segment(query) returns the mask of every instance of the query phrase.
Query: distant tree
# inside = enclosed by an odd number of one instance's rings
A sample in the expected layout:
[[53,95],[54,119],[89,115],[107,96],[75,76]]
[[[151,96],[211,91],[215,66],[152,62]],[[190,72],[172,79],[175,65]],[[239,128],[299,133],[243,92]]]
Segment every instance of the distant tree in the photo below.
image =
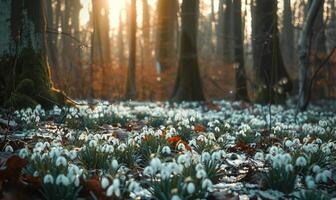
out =
[[223,23],[224,21],[223,44],[223,54],[224,63],[228,64],[231,63],[232,63],[233,53],[233,42],[232,37],[233,39],[232,30],[232,20],[233,22],[232,15],[232,11],[233,1],[235,0],[225,0],[225,8],[224,15]]
[[236,80],[235,78],[236,84],[236,93],[235,100],[238,100],[249,101],[249,99],[247,89],[247,83],[245,71],[244,50],[244,43],[243,41],[244,39],[242,27],[242,11],[241,0],[234,0],[233,3],[232,7],[233,15],[232,17],[234,21],[233,22],[234,47],[234,57],[236,76]]
[[29,106],[33,107],[39,104],[46,108],[50,108],[54,105],[63,105],[68,101],[65,95],[58,90],[54,89],[50,76],[46,47],[46,36],[45,5],[43,0],[0,0],[0,25],[1,23],[0,33],[0,106],[9,107],[20,108]]
[[128,69],[125,98],[128,99],[135,99],[137,95],[136,90],[136,24],[137,26],[136,17],[136,0],[131,0],[131,2],[129,12],[130,29],[129,34],[130,34],[129,41],[129,52]]
[[310,41],[312,40],[313,34],[313,29],[315,21],[319,15],[320,9],[322,9],[324,1],[322,0],[320,1],[312,1],[312,3],[309,7],[308,11],[306,15],[302,30],[300,35],[298,47],[299,59],[299,96],[298,103],[300,110],[304,110],[308,107],[309,99],[310,99],[309,86],[308,74],[307,72],[309,68],[309,51]]
[[101,67],[101,87],[100,89],[101,93],[100,98],[106,99],[110,96],[104,92],[108,88],[108,84],[107,69],[111,64],[111,60],[110,39],[109,34],[110,30],[109,21],[109,5],[108,1],[104,0],[92,0],[92,11],[91,18],[93,30],[92,41],[92,55],[94,66]]
[[277,1],[263,0],[256,0],[255,17],[256,22],[255,23],[254,48],[253,47],[254,55],[254,63],[258,82],[260,83],[257,91],[256,102],[265,104],[266,103],[273,103],[280,104],[285,103],[286,97],[292,88],[292,84],[285,67],[283,61],[279,45],[279,37],[277,25]]
[[175,86],[173,94],[172,100],[177,101],[201,101],[205,99],[203,93],[197,56],[197,30],[199,6],[199,0],[183,0],[182,5],[182,19],[181,42],[181,46],[178,70]]
[[177,10],[178,4],[177,0],[157,0],[157,17],[158,15],[157,24],[157,31],[156,50],[157,62],[159,62],[161,67],[161,71],[163,72],[172,67],[175,62],[174,62],[176,54],[176,48],[175,44],[176,36],[176,26]]
[[142,8],[143,6],[142,15],[142,28],[143,44],[143,48],[145,52],[144,57],[144,59],[145,63],[149,63],[148,62],[151,57],[151,49],[150,32],[151,28],[150,17],[150,10],[148,2],[148,0],[142,0]]
[[295,54],[295,50],[294,31],[294,26],[292,22],[293,15],[291,5],[292,0],[284,0],[283,3],[284,10],[283,15],[283,19],[282,24],[283,22],[282,37],[282,47],[283,51],[282,52],[284,59],[285,63],[290,66],[290,68],[294,67],[295,61],[296,59]]

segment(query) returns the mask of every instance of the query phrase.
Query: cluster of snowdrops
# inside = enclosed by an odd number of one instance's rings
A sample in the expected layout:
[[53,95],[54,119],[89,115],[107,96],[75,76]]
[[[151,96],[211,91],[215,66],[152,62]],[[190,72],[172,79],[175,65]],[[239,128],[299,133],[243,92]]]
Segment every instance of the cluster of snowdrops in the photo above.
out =
[[270,199],[330,199],[336,196],[336,116],[333,111],[325,107],[312,106],[307,112],[298,113],[294,107],[252,105],[239,102],[218,101],[210,104],[192,103],[154,103],[124,102],[113,104],[101,102],[94,106],[83,103],[77,108],[60,108],[56,106],[50,111],[43,110],[40,106],[16,111],[14,119],[22,128],[16,133],[26,138],[34,138],[34,142],[27,143],[21,148],[16,149],[7,144],[3,150],[17,155],[27,161],[20,173],[26,183],[36,185],[41,196],[46,199],[75,199],[79,197],[98,199],[165,199],[169,200],[190,199],[204,199],[219,196],[235,196],[247,199],[255,197]]

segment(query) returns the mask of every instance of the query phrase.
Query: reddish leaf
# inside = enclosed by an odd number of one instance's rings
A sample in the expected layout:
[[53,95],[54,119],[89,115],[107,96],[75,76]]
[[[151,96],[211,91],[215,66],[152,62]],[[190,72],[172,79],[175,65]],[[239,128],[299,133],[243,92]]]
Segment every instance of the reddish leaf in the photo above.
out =
[[198,124],[196,126],[195,124],[194,131],[197,133],[202,132],[206,132],[206,127],[202,126],[204,125]]

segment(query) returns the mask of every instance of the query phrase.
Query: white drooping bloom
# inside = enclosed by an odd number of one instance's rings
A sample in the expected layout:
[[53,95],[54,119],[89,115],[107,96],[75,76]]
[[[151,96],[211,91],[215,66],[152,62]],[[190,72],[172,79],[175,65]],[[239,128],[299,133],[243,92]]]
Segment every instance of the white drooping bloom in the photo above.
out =
[[89,146],[91,148],[93,148],[97,146],[97,141],[93,139],[91,141],[90,139]]
[[7,145],[5,148],[5,152],[13,152],[14,151],[12,147],[13,146]]
[[52,175],[48,174],[44,176],[43,181],[44,184],[53,184],[54,183],[54,179]]
[[109,183],[109,182],[108,178],[104,177],[102,177],[101,180],[101,186],[104,190],[105,189],[108,187]]
[[313,177],[311,176],[306,176],[305,178],[305,182],[308,189],[314,189],[315,187],[315,182]]
[[262,152],[257,152],[254,157],[255,160],[264,161],[264,153]]
[[68,177],[63,174],[59,174],[61,175],[58,175],[56,179],[56,183],[57,185],[61,185],[68,186],[70,183],[70,181]]
[[131,192],[138,192],[141,188],[140,189],[140,184],[139,183],[135,181],[131,181],[128,186],[128,191]]
[[161,166],[161,160],[158,158],[153,158],[150,162],[150,166],[152,167],[155,172],[160,170]]
[[111,166],[113,170],[114,170],[118,169],[119,165],[117,160],[115,159],[114,158],[111,162]]
[[316,165],[314,165],[312,169],[313,172],[315,173],[319,173],[321,170],[320,166]]
[[209,161],[211,159],[211,155],[207,152],[203,152],[201,156],[201,161],[204,162]]
[[161,151],[163,154],[171,154],[171,150],[169,146],[164,146]]
[[195,184],[191,182],[189,183],[188,183],[187,187],[187,191],[189,194],[193,194],[195,191]]
[[29,154],[28,150],[25,148],[21,149],[19,152],[19,156],[22,158],[27,158]]
[[207,174],[205,170],[202,169],[196,172],[196,177],[200,179],[207,177]]
[[210,179],[207,179],[203,180],[202,184],[202,188],[207,190],[210,191],[212,190],[213,186],[213,185]]
[[183,200],[177,195],[173,195],[175,196],[172,196],[171,200]]
[[287,164],[285,167],[286,172],[292,172],[294,168],[292,164]]
[[303,167],[307,165],[307,161],[305,157],[301,156],[299,156],[296,160],[295,165],[301,167]]
[[57,158],[56,160],[56,164],[57,168],[58,166],[62,166],[66,167],[67,165],[67,161],[65,157],[61,156]]
[[150,166],[146,166],[148,167],[145,167],[143,171],[144,175],[151,176],[155,175],[154,169]]

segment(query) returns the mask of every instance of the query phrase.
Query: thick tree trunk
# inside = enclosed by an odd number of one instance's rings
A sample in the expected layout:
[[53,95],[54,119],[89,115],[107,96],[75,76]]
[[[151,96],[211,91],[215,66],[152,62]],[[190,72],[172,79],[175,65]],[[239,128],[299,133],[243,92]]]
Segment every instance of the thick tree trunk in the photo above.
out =
[[309,65],[309,50],[310,42],[312,38],[313,34],[313,26],[319,12],[323,5],[323,0],[319,1],[313,1],[308,10],[306,18],[304,22],[302,30],[300,35],[298,47],[299,59],[299,96],[298,103],[300,110],[304,110],[308,107],[309,100],[308,93],[309,95],[308,87],[307,72]]
[[136,0],[131,0],[130,9],[130,29],[129,50],[129,57],[128,70],[127,81],[125,98],[128,99],[134,99],[137,97],[136,88]]
[[157,27],[157,48],[156,46],[157,52],[157,62],[159,62],[161,67],[161,72],[164,72],[169,69],[173,67],[175,62],[174,61],[176,57],[176,50],[175,41],[176,37],[175,33],[177,12],[177,0],[158,0],[158,6],[157,10],[158,14]]
[[110,67],[111,63],[110,36],[109,38],[109,9],[108,1],[102,0],[92,0],[92,20],[94,32],[92,40],[93,40],[93,56],[94,66],[99,67],[101,70],[100,96],[103,99],[108,99],[110,94],[106,93],[108,87],[108,83],[107,70]]
[[277,1],[263,0],[257,0],[256,11],[255,35],[254,37],[255,41],[254,52],[255,67],[257,72],[257,78],[260,83],[257,93],[257,97],[256,101],[263,104],[270,103],[281,104],[285,103],[286,97],[292,88],[292,84],[285,67],[283,61],[279,45],[279,40],[277,24]]
[[177,101],[201,101],[205,100],[203,92],[199,69],[197,53],[197,28],[198,20],[199,0],[183,0],[182,7],[182,18],[181,47],[179,64],[177,77],[173,94],[172,100]]
[[234,56],[236,75],[236,91],[235,100],[249,101],[249,99],[247,89],[246,76],[245,71],[244,52],[244,48],[242,24],[241,2],[241,0],[234,0],[233,3],[233,17],[234,21],[233,25],[234,39]]
[[0,0],[0,36],[0,101],[0,106],[19,108],[30,106],[32,107],[40,104],[46,108],[50,108],[54,105],[64,105],[66,101],[66,96],[61,92],[53,88],[51,80],[46,51],[46,26],[44,6],[44,0]]

